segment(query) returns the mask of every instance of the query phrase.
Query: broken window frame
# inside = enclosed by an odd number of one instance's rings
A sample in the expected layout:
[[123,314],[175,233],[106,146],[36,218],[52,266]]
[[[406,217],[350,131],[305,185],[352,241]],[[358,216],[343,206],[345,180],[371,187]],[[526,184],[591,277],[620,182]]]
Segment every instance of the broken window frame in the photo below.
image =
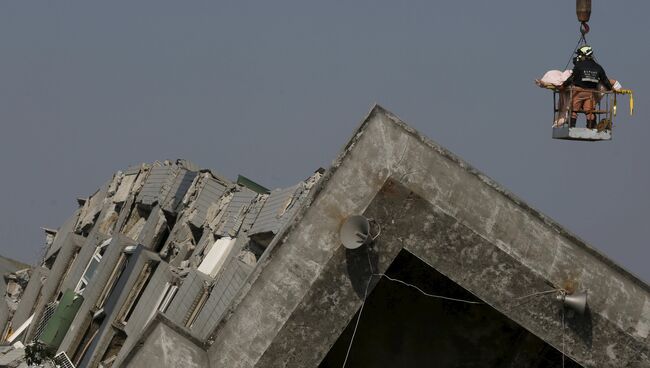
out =
[[115,361],[127,338],[128,337],[124,331],[120,329],[113,329],[113,336],[107,346],[104,352],[100,361],[100,367],[111,367]]
[[97,300],[96,307],[97,310],[101,309],[105,304],[109,296],[117,283],[125,268],[128,261],[128,256],[124,253],[122,253],[119,259],[103,289],[102,292]]
[[185,325],[188,328],[192,329],[194,324],[194,323],[205,305],[209,297],[210,293],[210,289],[205,286],[196,301],[196,305],[193,309]]
[[158,312],[165,313],[169,307],[179,288],[178,285],[172,284],[167,283],[166,286],[165,292],[163,293],[163,297],[159,304],[157,308]]
[[[108,238],[97,246],[82,275],[76,287],[75,288],[75,292],[79,294],[83,294],[83,292],[87,287],[95,274],[96,273],[104,253],[105,253],[106,249],[111,242],[112,238]],[[87,275],[93,264],[95,264],[91,274]]]
[[164,291],[160,295],[155,305],[146,321],[145,325],[149,323],[153,319],[155,315],[159,312],[163,314],[167,311],[171,302],[176,295],[177,291],[179,290],[179,286],[173,283],[166,282],[164,287]]
[[117,322],[122,325],[126,325],[127,324],[145,289],[154,273],[156,264],[152,261],[145,262],[145,264],[139,274],[137,279],[124,304],[119,314],[118,315]]
[[80,337],[81,337],[74,351],[72,359],[75,366],[79,365],[83,359],[89,348],[97,336],[100,330],[101,330],[101,326],[104,320],[104,316],[102,314],[96,318],[94,317],[89,318],[88,323],[85,327],[84,332]]

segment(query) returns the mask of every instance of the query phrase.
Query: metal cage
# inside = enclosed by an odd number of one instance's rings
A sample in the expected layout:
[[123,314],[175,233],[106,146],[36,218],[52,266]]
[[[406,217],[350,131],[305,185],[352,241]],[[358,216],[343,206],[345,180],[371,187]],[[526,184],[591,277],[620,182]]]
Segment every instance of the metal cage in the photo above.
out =
[[[591,141],[611,140],[612,136],[613,119],[615,115],[616,97],[616,92],[610,91],[585,89],[573,86],[566,88],[553,88],[553,95],[554,112],[553,119],[554,122],[552,138],[557,139]],[[574,95],[579,92],[586,92],[593,93],[594,105],[594,110],[573,110],[573,103]],[[597,125],[595,129],[590,129],[586,127],[570,127],[570,119],[573,112],[576,112],[580,118],[581,115],[594,114]]]

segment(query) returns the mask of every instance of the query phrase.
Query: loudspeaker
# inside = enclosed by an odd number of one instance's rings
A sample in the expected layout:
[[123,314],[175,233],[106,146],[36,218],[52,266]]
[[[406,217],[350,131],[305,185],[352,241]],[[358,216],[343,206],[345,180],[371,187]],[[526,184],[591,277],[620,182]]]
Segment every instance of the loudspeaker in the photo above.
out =
[[372,237],[370,235],[370,221],[363,216],[358,215],[354,215],[347,218],[340,229],[339,235],[341,243],[348,249],[355,249],[372,241]]
[[563,293],[557,296],[558,300],[563,302],[564,306],[574,310],[581,314],[583,314],[585,310],[587,303],[587,299],[588,293],[585,291],[579,292],[569,295]]

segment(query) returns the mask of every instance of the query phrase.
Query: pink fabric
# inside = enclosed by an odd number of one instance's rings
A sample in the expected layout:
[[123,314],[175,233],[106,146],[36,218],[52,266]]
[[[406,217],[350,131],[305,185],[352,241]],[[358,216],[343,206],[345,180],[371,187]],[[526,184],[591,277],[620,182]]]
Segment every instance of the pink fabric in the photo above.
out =
[[548,85],[560,86],[565,81],[571,76],[573,70],[566,70],[563,72],[559,70],[550,70],[544,74],[544,76],[540,79],[541,83]]

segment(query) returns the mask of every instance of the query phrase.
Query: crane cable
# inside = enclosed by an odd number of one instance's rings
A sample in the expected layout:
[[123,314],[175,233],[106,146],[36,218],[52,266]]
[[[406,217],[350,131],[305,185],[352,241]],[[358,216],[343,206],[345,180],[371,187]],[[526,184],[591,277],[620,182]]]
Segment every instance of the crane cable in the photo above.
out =
[[582,34],[579,39],[576,45],[570,55],[569,59],[566,64],[563,70],[566,70],[573,59],[574,56],[579,47],[584,44],[587,44],[585,39],[584,34]]
[[563,70],[566,70],[568,66],[571,62],[573,58],[573,56],[581,45],[587,45],[586,36],[586,35],[590,30],[590,28],[587,22],[581,22],[580,31],[580,37],[570,56],[568,61]]

